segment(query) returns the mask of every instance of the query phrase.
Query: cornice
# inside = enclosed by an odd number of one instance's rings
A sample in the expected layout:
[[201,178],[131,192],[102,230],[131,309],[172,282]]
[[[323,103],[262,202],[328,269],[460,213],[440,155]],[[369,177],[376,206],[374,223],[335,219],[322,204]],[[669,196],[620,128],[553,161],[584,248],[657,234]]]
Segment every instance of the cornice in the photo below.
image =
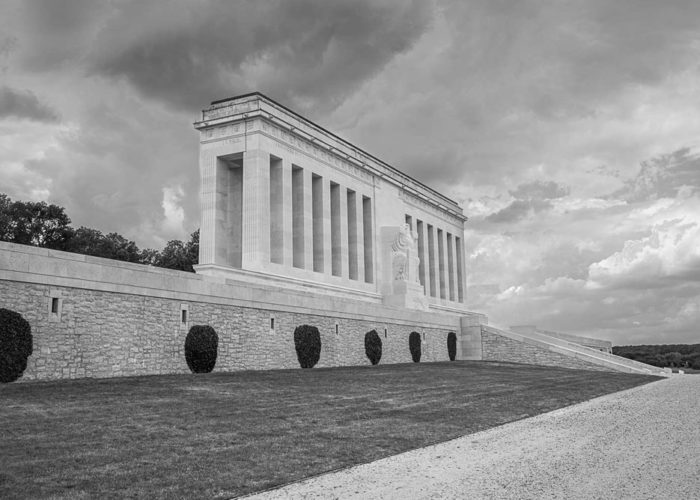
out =
[[[259,93],[253,93],[235,98],[213,102],[210,107],[202,111],[202,120],[194,122],[194,128],[202,132],[203,142],[213,138],[215,129],[246,121],[246,131],[252,128],[252,120],[260,117],[263,130],[266,125],[272,126],[297,147],[303,151],[312,152],[317,156],[338,167],[350,170],[359,177],[365,178],[368,174],[390,183],[428,205],[461,221],[467,220],[458,204],[447,197],[423,184],[323,128]],[[232,129],[216,135],[222,136],[234,134]]]

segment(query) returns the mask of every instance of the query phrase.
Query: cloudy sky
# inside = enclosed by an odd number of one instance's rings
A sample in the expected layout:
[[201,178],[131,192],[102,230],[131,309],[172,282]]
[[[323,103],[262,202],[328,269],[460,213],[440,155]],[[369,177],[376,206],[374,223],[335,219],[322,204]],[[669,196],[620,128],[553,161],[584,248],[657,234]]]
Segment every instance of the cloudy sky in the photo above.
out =
[[65,207],[75,224],[121,233],[144,247],[161,248],[169,238],[186,239],[198,226],[198,138],[191,124],[209,101],[259,90],[460,202],[470,219],[466,227],[469,309],[486,313],[494,325],[535,324],[542,328],[608,338],[617,344],[700,342],[700,2],[694,0],[471,1],[387,0],[186,1],[4,0],[0,5],[0,190],[14,199],[51,201]]

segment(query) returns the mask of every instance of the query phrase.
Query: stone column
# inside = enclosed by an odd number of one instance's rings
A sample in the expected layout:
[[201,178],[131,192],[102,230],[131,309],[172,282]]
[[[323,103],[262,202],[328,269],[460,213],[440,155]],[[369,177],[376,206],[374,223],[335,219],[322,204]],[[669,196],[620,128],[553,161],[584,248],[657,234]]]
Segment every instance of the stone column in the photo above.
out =
[[442,235],[443,260],[444,264],[443,273],[445,285],[445,300],[448,301],[450,300],[449,273],[449,258],[448,254],[447,233],[443,228]]
[[309,271],[313,271],[313,216],[312,193],[312,173],[310,169],[304,168],[303,172],[304,192],[304,235],[305,239],[304,244],[304,268]]
[[291,268],[293,260],[292,229],[293,223],[292,219],[293,215],[292,202],[292,165],[290,160],[282,158],[283,180],[283,207],[282,211],[283,217],[283,243],[284,247],[283,258],[283,262],[285,267]]
[[435,288],[436,292],[435,297],[442,300],[442,292],[443,286],[441,280],[444,279],[440,266],[441,256],[444,251],[444,247],[442,252],[440,251],[441,247],[439,242],[442,236],[444,239],[444,233],[439,230],[437,226],[433,226],[434,236],[434,259],[435,263],[434,267],[435,275]]
[[356,192],[356,220],[357,242],[357,276],[358,282],[363,283],[365,279],[364,270],[364,240],[363,217],[363,196],[361,192]]
[[429,285],[431,296],[439,299],[439,291],[438,272],[437,268],[438,264],[437,259],[437,232],[435,226],[431,224],[427,229],[428,236],[427,243],[429,249],[428,258],[429,268],[428,272],[429,278]]
[[331,202],[330,181],[327,177],[323,177],[322,181],[323,185],[323,222],[324,244],[324,274],[328,276],[332,275],[332,245],[331,222]]
[[347,248],[348,237],[347,201],[347,188],[341,185],[339,189],[340,203],[340,239],[341,243],[340,247],[341,253],[341,276],[344,278],[349,278],[348,246]]
[[200,265],[215,263],[216,234],[217,204],[217,160],[216,156],[210,153],[200,154],[199,162],[201,185],[200,191],[201,209],[199,259],[198,261]]
[[423,221],[421,228],[424,251],[423,252],[424,261],[423,266],[423,280],[425,292],[426,296],[430,296],[431,292],[430,279],[429,245],[428,228],[428,222]]
[[269,190],[269,167],[270,158],[269,153],[260,150],[244,151],[243,160],[243,211],[242,244],[242,269],[265,270],[270,261],[269,254],[270,217]]
[[457,237],[455,234],[452,234],[451,239],[451,247],[450,252],[452,255],[452,271],[453,293],[452,299],[454,302],[459,303],[459,278],[458,271],[459,267],[457,263],[457,259],[459,258],[457,251],[457,243],[456,245]]
[[455,248],[457,259],[456,261],[457,265],[457,298],[458,302],[463,303],[465,302],[466,287],[465,282],[465,272],[464,249],[464,234],[461,230],[459,238],[455,238]]

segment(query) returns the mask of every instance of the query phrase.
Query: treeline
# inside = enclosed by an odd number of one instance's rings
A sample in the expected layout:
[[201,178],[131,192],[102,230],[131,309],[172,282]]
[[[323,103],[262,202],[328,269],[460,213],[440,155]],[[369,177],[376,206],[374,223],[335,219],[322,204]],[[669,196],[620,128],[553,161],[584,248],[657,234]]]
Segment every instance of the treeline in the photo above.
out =
[[98,230],[82,226],[76,229],[70,225],[71,221],[63,207],[45,202],[35,202],[13,201],[6,195],[0,193],[0,240],[4,241],[53,249],[118,260],[192,272],[198,261],[199,243],[199,229],[191,234],[189,241],[172,240],[160,251],[152,249],[139,249],[136,243],[115,232],[104,234]]
[[671,367],[700,369],[700,344],[672,344],[668,345],[649,345],[613,346],[613,354],[617,355],[648,364],[660,367]]

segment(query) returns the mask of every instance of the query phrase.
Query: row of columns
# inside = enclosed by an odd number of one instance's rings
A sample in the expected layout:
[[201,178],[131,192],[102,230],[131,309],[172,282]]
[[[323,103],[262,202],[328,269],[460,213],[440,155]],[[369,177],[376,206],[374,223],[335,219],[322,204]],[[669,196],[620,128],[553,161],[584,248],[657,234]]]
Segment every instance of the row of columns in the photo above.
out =
[[[251,270],[268,270],[271,263],[369,283],[374,282],[372,203],[369,197],[291,163],[288,159],[275,157],[262,150],[252,150],[232,159],[216,158],[215,186],[208,188],[216,197],[215,234],[213,243],[216,263]],[[235,200],[242,200],[239,207],[235,207]],[[240,248],[240,258],[236,253],[235,248]],[[206,199],[206,187],[202,195]]]
[[410,215],[406,214],[405,221],[418,236],[417,246],[418,256],[420,260],[419,269],[420,284],[424,286],[425,295],[455,302],[464,303],[465,286],[463,237],[451,233]]

